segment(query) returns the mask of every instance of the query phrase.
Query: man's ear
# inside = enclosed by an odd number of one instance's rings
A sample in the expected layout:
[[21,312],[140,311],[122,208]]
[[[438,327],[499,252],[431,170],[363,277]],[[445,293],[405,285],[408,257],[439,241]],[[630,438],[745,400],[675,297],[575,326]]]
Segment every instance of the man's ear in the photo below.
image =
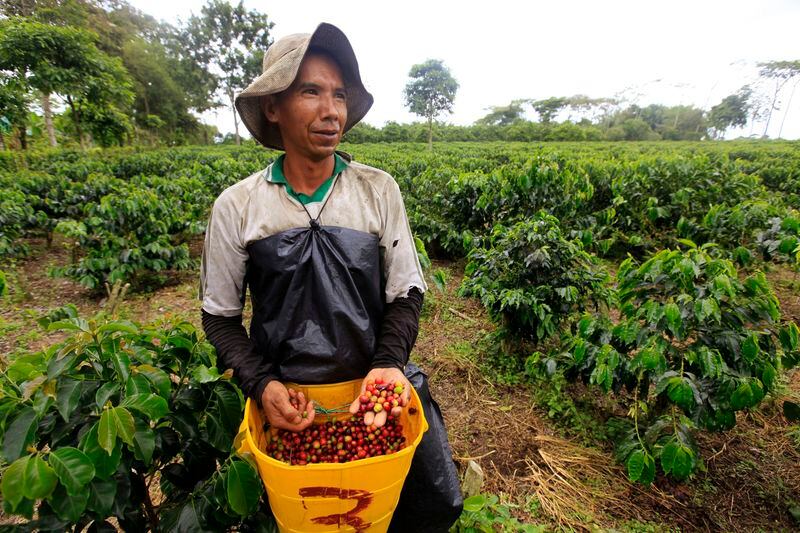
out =
[[278,122],[278,113],[277,96],[273,94],[269,94],[261,97],[262,111],[269,122]]

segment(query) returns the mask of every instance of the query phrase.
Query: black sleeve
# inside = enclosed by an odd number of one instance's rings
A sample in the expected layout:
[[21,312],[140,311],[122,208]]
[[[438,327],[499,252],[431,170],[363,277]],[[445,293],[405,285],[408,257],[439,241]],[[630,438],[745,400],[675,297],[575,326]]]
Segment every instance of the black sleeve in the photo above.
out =
[[278,378],[274,371],[273,365],[258,354],[242,323],[242,316],[226,317],[213,315],[202,309],[202,325],[207,338],[217,351],[217,366],[223,371],[231,367],[244,394],[254,400],[260,407],[262,393],[269,382]]
[[372,364],[372,368],[388,368],[393,367],[402,370],[407,363],[418,334],[419,318],[423,302],[423,294],[417,287],[410,287],[407,298],[397,298],[392,302],[387,304],[381,326],[377,349]]

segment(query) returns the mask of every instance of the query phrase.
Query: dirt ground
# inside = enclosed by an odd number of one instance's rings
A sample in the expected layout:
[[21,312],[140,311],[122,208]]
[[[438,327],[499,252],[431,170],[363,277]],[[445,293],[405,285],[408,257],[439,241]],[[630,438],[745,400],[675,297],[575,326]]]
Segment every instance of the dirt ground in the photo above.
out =
[[[800,401],[800,372],[790,373],[778,393],[768,397],[756,412],[740,414],[736,428],[726,433],[697,435],[705,468],[682,485],[659,476],[651,488],[629,483],[622,468],[613,461],[611,444],[549,419],[547,406],[537,405],[535,384],[500,385],[482,367],[490,348],[485,338],[495,329],[479,302],[456,296],[464,265],[436,261],[431,270],[443,269],[449,279],[443,292],[430,281],[413,358],[429,376],[432,392],[444,414],[456,463],[462,471],[472,459],[485,471],[483,491],[499,495],[504,502],[514,505],[514,514],[525,522],[543,524],[552,530],[678,531],[793,531],[800,526],[789,510],[794,506],[800,513],[800,429],[784,420],[780,406],[786,397]],[[4,267],[11,290],[0,303],[0,355],[6,360],[59,340],[59,335],[43,331],[35,321],[44,313],[67,303],[74,303],[84,316],[102,310],[106,300],[70,281],[48,277],[49,268],[70,260],[58,241],[48,250],[43,241],[31,240],[31,256]],[[170,285],[152,293],[129,295],[118,309],[121,317],[148,323],[166,315],[187,320],[199,327],[198,274],[195,270],[170,275]],[[785,317],[800,322],[800,285],[794,272],[776,267],[767,275],[780,298]],[[572,385],[562,392],[586,409],[587,427],[600,427],[608,414],[607,400],[592,390]],[[196,257],[200,249],[196,244],[191,250]]]

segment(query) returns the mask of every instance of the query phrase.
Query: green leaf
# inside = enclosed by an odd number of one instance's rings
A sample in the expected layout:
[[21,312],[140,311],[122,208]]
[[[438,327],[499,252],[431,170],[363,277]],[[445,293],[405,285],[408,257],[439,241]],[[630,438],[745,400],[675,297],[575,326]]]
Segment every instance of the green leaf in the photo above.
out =
[[68,421],[70,416],[79,403],[82,390],[82,382],[68,378],[64,378],[60,380],[57,392],[56,406],[63,420]]
[[107,516],[111,515],[112,509],[116,495],[118,485],[117,481],[112,478],[107,480],[94,479],[89,486],[90,493],[87,507],[91,510],[95,511],[99,516]]
[[783,349],[788,352],[796,351],[800,346],[800,330],[796,324],[792,322],[785,327],[781,328],[779,332],[779,336]]
[[149,365],[141,365],[137,367],[131,367],[131,372],[143,375],[152,383],[159,395],[167,399],[169,398],[171,392],[172,386],[169,376],[167,373],[160,369]]
[[47,498],[54,490],[58,480],[53,468],[49,465],[38,454],[32,456],[26,465],[24,475],[23,496],[32,500],[37,500]]
[[12,462],[18,459],[25,453],[27,448],[34,440],[37,427],[38,421],[35,411],[30,407],[24,407],[10,425],[8,425],[3,436],[3,456],[8,463]]
[[98,389],[95,395],[96,404],[98,408],[103,409],[112,396],[118,392],[120,388],[120,384],[112,381],[105,383],[100,387]]
[[32,456],[27,455],[17,459],[6,469],[0,482],[0,491],[2,491],[3,499],[15,506],[24,498],[25,473],[27,465]]
[[115,407],[108,410],[116,428],[116,434],[127,444],[133,447],[134,443],[133,439],[135,431],[135,426],[134,419],[130,412],[125,407]]
[[125,391],[126,397],[144,393],[151,393],[152,391],[149,381],[143,375],[137,374],[131,374],[126,383]]
[[221,375],[216,367],[210,368],[204,365],[199,365],[201,366],[196,367],[192,374],[193,379],[199,383],[205,383],[217,381],[221,378]]
[[47,500],[53,510],[60,519],[73,523],[77,523],[83,514],[86,508],[89,497],[89,487],[85,486],[79,491],[73,495],[68,494],[63,486],[59,485]]
[[667,389],[668,397],[677,405],[687,411],[691,410],[695,404],[695,397],[691,385],[685,377],[681,378],[677,377],[671,379],[671,382]]
[[92,462],[95,468],[95,476],[102,479],[107,479],[116,471],[121,459],[121,445],[115,445],[110,454],[102,448],[98,440],[99,423],[95,423],[92,427],[84,436],[81,440],[79,447],[87,456]]
[[752,334],[746,338],[741,347],[741,352],[743,357],[748,363],[752,363],[756,358],[759,352],[758,341],[756,334]]
[[740,410],[754,405],[754,396],[749,382],[743,380],[732,394],[730,400],[731,407],[735,410]]
[[117,429],[114,418],[112,418],[111,409],[108,409],[103,411],[100,417],[97,434],[97,439],[100,446],[110,455],[116,443]]
[[76,448],[72,447],[63,447],[51,452],[49,458],[49,462],[62,484],[70,495],[79,495],[84,488],[95,476],[95,467],[88,456]]
[[138,411],[154,421],[157,421],[169,412],[167,401],[162,397],[152,393],[139,393],[125,398],[121,405]]
[[673,303],[668,303],[664,308],[664,314],[667,321],[667,324],[674,337],[680,338],[680,331],[682,324],[681,313],[677,304]]
[[683,446],[679,446],[676,451],[672,460],[671,471],[672,474],[676,479],[681,480],[686,478],[691,474],[694,469],[694,455],[691,449]]
[[145,463],[145,465],[150,465],[155,448],[155,434],[148,424],[138,419],[135,421],[134,446],[134,451],[135,457]]
[[644,461],[645,453],[641,450],[635,450],[629,457],[626,463],[627,471],[630,481],[635,482],[639,480],[644,469],[645,459]]
[[111,351],[110,358],[111,362],[119,379],[117,380],[121,383],[127,382],[130,374],[129,368],[131,363],[130,359],[127,353],[121,350],[114,349],[116,350]]
[[241,516],[247,516],[253,513],[257,506],[262,490],[261,482],[257,474],[249,464],[243,461],[235,461],[231,462],[226,478],[226,490],[229,505],[234,512]]
[[464,511],[473,512],[479,512],[486,506],[487,500],[485,494],[479,494],[471,496],[463,501],[463,507]]
[[213,390],[213,395],[215,403],[223,423],[230,433],[234,433],[238,428],[241,421],[244,406],[240,396],[234,388],[228,383],[218,383]]
[[788,400],[783,402],[783,413],[786,419],[791,422],[800,422],[800,405],[797,403]]
[[103,325],[98,328],[98,332],[108,333],[113,332],[120,332],[135,335],[139,333],[139,328],[133,323],[129,321],[113,321],[115,322],[110,322]]

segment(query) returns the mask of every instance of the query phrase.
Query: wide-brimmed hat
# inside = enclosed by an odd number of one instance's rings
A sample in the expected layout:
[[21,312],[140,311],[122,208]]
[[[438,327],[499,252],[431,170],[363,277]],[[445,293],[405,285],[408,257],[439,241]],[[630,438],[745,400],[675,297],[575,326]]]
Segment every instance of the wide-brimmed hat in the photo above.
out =
[[365,88],[361,80],[357,61],[353,50],[347,38],[339,28],[327,23],[321,23],[312,34],[292,34],[278,40],[269,47],[263,59],[263,73],[235,98],[235,105],[243,122],[253,137],[263,145],[280,150],[284,149],[278,125],[267,120],[262,109],[261,96],[278,93],[288,88],[295,79],[307,51],[311,47],[324,49],[336,59],[341,69],[347,91],[347,119],[344,129],[345,133],[366,115],[373,102],[373,97]]

